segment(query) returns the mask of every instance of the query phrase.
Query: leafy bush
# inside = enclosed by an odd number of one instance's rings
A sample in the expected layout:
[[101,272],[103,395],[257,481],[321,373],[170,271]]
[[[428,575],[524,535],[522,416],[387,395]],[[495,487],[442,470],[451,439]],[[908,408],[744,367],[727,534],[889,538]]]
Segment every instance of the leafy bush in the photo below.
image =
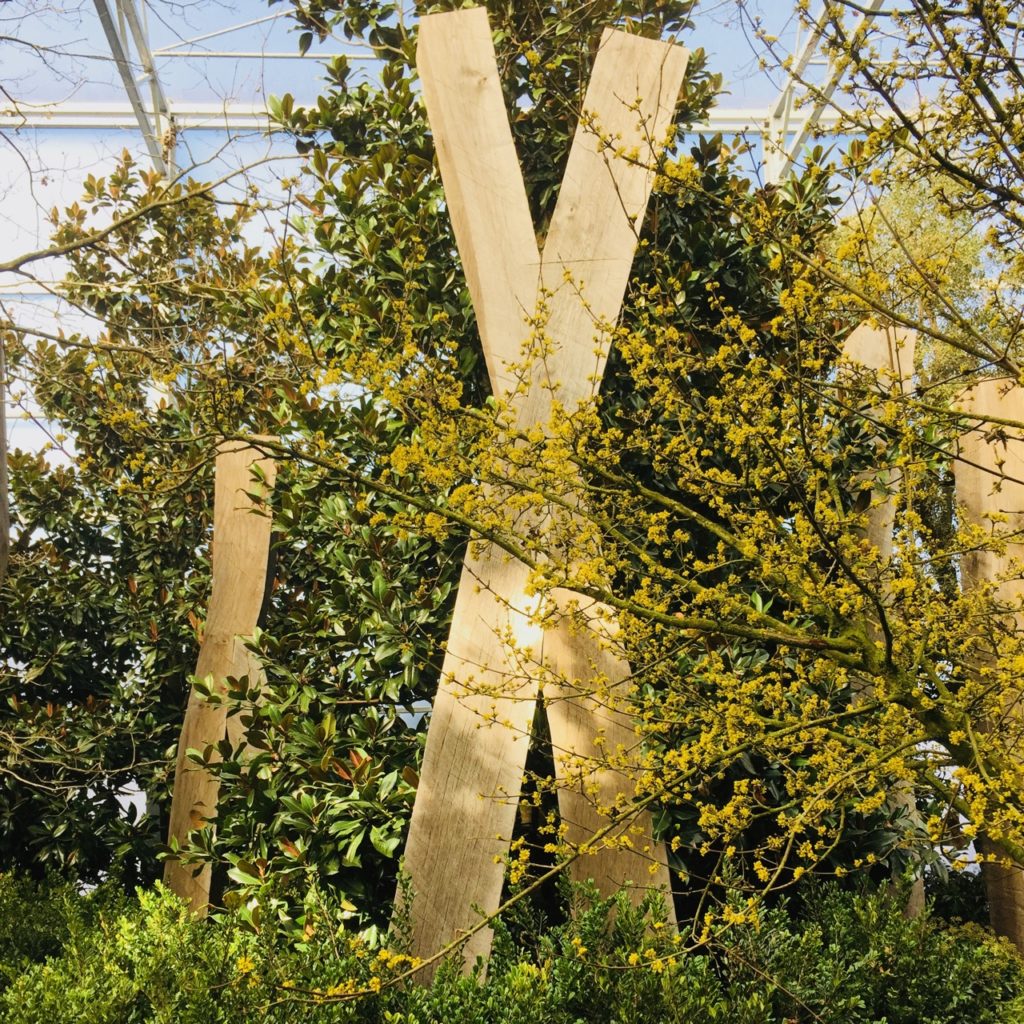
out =
[[952,1024],[956,1022],[1014,1022],[1024,1019],[1024,966],[1010,943],[973,924],[950,927],[928,917],[905,918],[901,894],[890,892],[844,892],[833,886],[811,887],[798,917],[791,919],[783,906],[766,913],[755,924],[732,930],[722,950],[723,973],[742,988],[771,980],[776,1019],[799,1022],[817,1020],[870,1024]]
[[924,878],[927,897],[933,914],[953,923],[968,922],[987,924],[990,919],[990,909],[983,879],[979,871],[938,870],[943,866],[937,865],[933,869],[926,872]]
[[906,921],[892,897],[820,889],[796,917],[782,907],[757,914],[738,901],[728,914],[736,923],[698,953],[686,953],[673,929],[621,900],[601,902],[579,887],[570,894],[575,913],[572,922],[523,938],[499,922],[491,964],[465,978],[454,964],[444,965],[429,988],[400,980],[411,964],[406,956],[330,926],[331,914],[309,923],[304,938],[266,925],[258,932],[237,915],[214,921],[195,921],[176,898],[162,889],[142,891],[131,904],[102,892],[83,895],[66,886],[34,886],[3,877],[0,883],[0,969],[11,984],[0,997],[0,1021],[18,1024],[220,1024],[348,1022],[354,1024],[658,1024],[723,1021],[732,1024],[911,1024],[1013,1024],[1024,1018],[1024,967],[1009,946],[975,927],[943,928],[925,919]]
[[114,914],[128,910],[128,902],[119,889],[109,886],[94,890],[85,897],[72,885],[53,876],[40,884],[11,874],[0,874],[0,990],[4,989],[35,964],[60,955],[68,945],[97,927],[101,913]]

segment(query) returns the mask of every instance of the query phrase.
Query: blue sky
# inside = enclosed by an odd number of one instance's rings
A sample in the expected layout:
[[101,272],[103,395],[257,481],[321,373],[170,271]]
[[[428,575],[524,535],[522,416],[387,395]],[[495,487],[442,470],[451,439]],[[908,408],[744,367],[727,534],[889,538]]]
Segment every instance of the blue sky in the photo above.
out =
[[[169,98],[180,103],[224,101],[261,102],[269,94],[290,91],[305,99],[315,94],[319,72],[314,61],[211,56],[214,52],[294,54],[297,37],[291,21],[285,16],[289,5],[219,0],[198,0],[172,5],[163,0],[150,0],[147,19],[151,44]],[[12,44],[0,44],[3,83],[14,95],[35,101],[116,102],[124,97],[92,4],[78,0],[11,0],[0,8],[0,35],[15,36],[56,48],[58,52],[50,61],[41,60],[38,54]],[[711,57],[712,66],[725,74],[730,95],[723,97],[723,106],[766,106],[778,91],[778,82],[758,69],[748,31],[736,11],[735,0],[704,0],[696,29],[685,41],[690,47],[703,46]],[[765,27],[791,47],[796,40],[791,0],[748,0],[747,7],[764,21]],[[329,40],[311,52],[357,52],[344,40]],[[159,50],[172,50],[174,56],[159,56]],[[212,35],[238,25],[233,31]]]

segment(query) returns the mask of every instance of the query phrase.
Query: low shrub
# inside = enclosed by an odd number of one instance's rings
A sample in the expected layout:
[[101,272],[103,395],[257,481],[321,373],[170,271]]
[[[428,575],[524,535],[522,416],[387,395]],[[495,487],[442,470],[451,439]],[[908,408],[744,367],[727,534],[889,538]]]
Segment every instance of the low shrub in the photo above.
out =
[[634,909],[623,899],[602,902],[584,888],[573,889],[571,921],[524,937],[521,928],[498,923],[491,963],[466,977],[452,964],[444,965],[428,988],[401,979],[411,963],[404,954],[311,919],[297,941],[293,930],[275,927],[267,914],[259,930],[237,913],[212,921],[195,921],[177,898],[158,887],[121,902],[105,893],[79,894],[67,886],[36,886],[0,877],[0,969],[9,983],[0,996],[0,1021],[21,1024],[419,1024],[766,1024],[1015,1024],[1024,1019],[1024,965],[1011,948],[974,925],[949,927],[927,919],[905,920],[896,900],[881,893],[845,893],[827,886],[809,893],[798,913],[786,906],[758,912],[740,901],[719,912],[719,922],[731,921],[696,952],[683,950],[687,942],[645,908]]
[[55,877],[38,883],[9,873],[0,875],[0,992],[35,965],[60,955],[79,940],[90,941],[101,913],[114,914],[128,910],[128,901],[120,888],[110,886],[92,890],[86,895],[74,885]]

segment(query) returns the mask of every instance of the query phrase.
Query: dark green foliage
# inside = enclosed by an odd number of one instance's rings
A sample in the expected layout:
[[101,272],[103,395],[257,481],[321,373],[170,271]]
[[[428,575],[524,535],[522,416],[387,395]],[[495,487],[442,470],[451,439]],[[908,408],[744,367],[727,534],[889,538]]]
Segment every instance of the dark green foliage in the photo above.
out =
[[243,887],[236,903],[273,879],[288,893],[289,912],[302,921],[301,903],[325,886],[358,906],[364,924],[387,925],[394,890],[397,855],[414,797],[422,741],[420,715],[409,714],[415,703],[431,696],[440,670],[437,633],[446,627],[450,610],[452,548],[369,520],[379,513],[391,520],[397,508],[373,496],[360,504],[328,475],[307,471],[292,462],[278,480],[275,516],[281,532],[277,548],[276,589],[260,644],[268,681],[256,705],[240,689],[231,694],[232,711],[246,722],[249,753],[225,749],[226,757],[216,769],[222,778],[222,803],[216,836],[199,835],[212,857],[230,863],[229,884]]
[[[349,1022],[353,1024],[660,1024],[716,1021],[741,1024],[1015,1024],[1024,1010],[1024,967],[1008,946],[976,928],[947,929],[926,920],[906,921],[895,901],[876,895],[819,890],[798,919],[781,908],[761,915],[759,922],[736,925],[696,952],[683,953],[669,930],[620,901],[613,908],[579,889],[570,895],[576,911],[574,922],[515,940],[500,924],[488,974],[463,977],[453,965],[444,966],[429,989],[396,980],[407,964],[333,926],[329,910],[310,920],[308,938],[297,943],[269,924],[257,932],[239,916],[211,922],[193,921],[172,895],[145,891],[130,905],[114,906],[106,895],[75,896],[68,888],[37,888],[0,878],[0,970],[15,981],[0,998],[0,1020],[14,1024],[224,1024]],[[337,998],[345,993],[377,988],[353,1000]],[[30,918],[35,924],[19,938],[19,926]]]
[[117,886],[105,885],[85,896],[73,886],[52,875],[41,883],[11,874],[0,874],[0,990],[6,989],[34,965],[73,949],[78,940],[93,941],[103,915],[115,915],[129,911],[129,902]]
[[[303,110],[287,95],[270,104],[276,118],[294,131],[309,160],[292,202],[288,239],[261,251],[245,241],[258,204],[218,205],[185,182],[168,190],[127,158],[103,176],[87,179],[83,200],[55,216],[55,238],[66,245],[112,215],[125,223],[109,237],[72,254],[68,294],[104,324],[97,336],[73,336],[70,345],[10,333],[10,363],[78,453],[64,469],[24,455],[14,459],[14,545],[9,576],[0,590],[0,756],[15,769],[0,777],[0,866],[42,874],[53,869],[93,882],[113,871],[131,884],[157,878],[176,742],[206,610],[213,443],[218,435],[245,431],[284,437],[295,450],[346,461],[347,475],[298,459],[282,466],[274,499],[276,565],[261,643],[269,679],[266,698],[255,713],[240,692],[237,713],[251,717],[257,760],[244,768],[231,750],[223,749],[224,802],[216,834],[207,829],[193,851],[230,867],[246,896],[275,874],[292,881],[290,914],[322,884],[341,888],[371,923],[387,920],[398,847],[411,802],[422,738],[401,709],[433,696],[462,540],[439,543],[398,525],[402,504],[368,497],[359,476],[373,477],[417,424],[403,409],[345,387],[344,360],[363,351],[384,358],[411,337],[419,351],[457,365],[466,400],[482,403],[488,392],[471,305],[461,276],[413,65],[414,19],[402,25],[393,2],[303,4],[306,32],[320,32],[329,16],[338,33],[374,46],[383,62],[370,78],[336,60],[317,103]],[[608,24],[654,35],[684,29],[692,3],[606,0],[578,4],[488,5],[531,200],[541,228],[549,217],[595,46]],[[717,83],[694,53],[680,123],[702,115]],[[124,793],[143,791],[149,813],[140,819],[124,807]],[[421,494],[422,484],[389,469],[397,490]],[[135,217],[149,202],[171,200],[158,214]],[[155,381],[167,401],[152,401]]]
[[[217,436],[241,431],[321,437],[318,451],[343,452],[352,473],[343,479],[317,464],[286,460],[280,467],[274,500],[274,562],[261,646],[270,680],[258,712],[240,691],[234,712],[253,717],[249,739],[260,755],[243,770],[231,749],[220,749],[226,798],[217,833],[206,829],[195,852],[262,878],[278,872],[313,889],[323,881],[351,894],[372,921],[386,920],[394,885],[396,851],[411,802],[421,740],[402,710],[431,696],[441,661],[437,644],[447,631],[452,577],[459,566],[457,543],[439,543],[395,525],[402,503],[368,497],[352,478],[376,464],[410,427],[373,398],[330,389],[317,397],[322,354],[311,349],[335,323],[289,323],[285,343],[260,317],[286,317],[292,268],[284,255],[276,262],[260,259],[236,237],[242,211],[220,219],[206,200],[168,206],[145,233],[126,228],[110,240],[123,270],[113,305],[104,282],[106,250],[78,254],[76,299],[106,318],[107,333],[91,361],[82,338],[68,352],[48,343],[17,345],[12,363],[32,381],[45,412],[72,440],[78,455],[67,467],[17,452],[12,458],[14,543],[10,572],[0,590],[0,800],[0,866],[43,875],[50,869],[94,883],[112,872],[130,886],[159,876],[171,771],[208,598],[213,446]],[[86,204],[70,220],[102,216],[112,203],[123,216],[153,200],[154,183],[126,159],[109,179],[90,182]],[[212,272],[228,296],[214,303],[197,266]],[[123,799],[142,791],[149,812],[140,818]],[[167,401],[146,399],[155,380],[161,380]],[[151,277],[163,282],[152,295],[143,284]],[[300,905],[308,893],[292,885]]]
[[748,985],[769,976],[774,982],[773,1007],[781,1020],[814,1021],[816,1012],[823,1020],[856,1024],[883,1021],[887,1024],[942,1024],[948,1022],[1017,1021],[1024,1009],[1020,958],[1006,940],[997,940],[979,926],[946,927],[924,915],[908,920],[902,912],[904,898],[898,891],[844,892],[833,886],[822,886],[806,892],[799,917],[792,921],[784,906],[768,912],[759,927],[737,929],[721,949],[724,972],[735,984]]
[[975,871],[928,870],[924,877],[926,893],[934,915],[954,923],[965,922],[987,924],[989,920],[989,905],[981,872]]
[[[197,600],[194,569],[205,516],[194,512],[206,502],[202,482],[168,503],[153,496],[144,509],[108,475],[47,467],[42,458],[17,452],[12,457],[14,543],[10,573],[0,591],[0,742],[5,770],[0,777],[0,864],[42,876],[49,870],[95,882],[114,869],[131,885],[157,876],[156,849],[162,838],[161,799],[166,790],[168,748],[177,740],[189,671],[195,666],[194,634],[185,616]],[[141,818],[123,798],[145,792],[151,814]]]

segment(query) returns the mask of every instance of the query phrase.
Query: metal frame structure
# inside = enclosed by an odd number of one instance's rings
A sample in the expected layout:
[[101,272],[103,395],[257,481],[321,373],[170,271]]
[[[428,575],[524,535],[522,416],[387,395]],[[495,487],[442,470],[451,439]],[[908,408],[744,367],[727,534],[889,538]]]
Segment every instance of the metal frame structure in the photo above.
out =
[[[131,108],[142,134],[154,166],[164,177],[173,177],[176,171],[174,160],[176,129],[154,62],[148,39],[145,20],[134,0],[115,0],[116,20],[107,0],[94,0],[95,7]],[[135,66],[141,68],[141,80],[148,84],[151,102],[148,110],[143,102],[135,72]],[[134,44],[136,59],[132,62],[130,44]]]
[[[33,105],[20,102],[17,110],[0,109],[0,129],[20,130],[58,129],[133,130],[141,128],[144,134],[152,128],[151,137],[157,137],[147,109],[143,109],[144,121],[140,122],[134,106],[130,102],[82,103],[66,101]],[[263,105],[240,103],[174,104],[172,117],[176,132],[187,130],[241,131],[268,130],[269,118]]]
[[[832,108],[832,98],[841,81],[842,73],[824,61],[828,71],[824,84],[816,90],[811,108],[797,126],[792,125],[793,112],[799,104],[796,81],[801,79],[819,55],[819,47],[824,29],[826,13],[824,8],[794,58],[789,80],[771,106],[765,126],[765,160],[766,178],[773,182],[781,181],[795,166],[802,150],[816,130],[834,126],[840,115]],[[881,9],[884,0],[865,0],[854,34],[866,27]],[[809,98],[805,89],[804,99]]]
[[[836,112],[828,109],[817,112],[811,125],[806,120],[797,127],[790,126],[791,102],[787,101],[783,115],[759,108],[725,108],[713,111],[707,120],[693,126],[693,133],[720,133],[724,135],[755,135],[764,139],[769,166],[780,170],[769,176],[776,182],[796,161],[800,149],[815,128],[828,129],[836,126],[841,118]],[[90,103],[59,102],[32,106],[20,103],[18,111],[0,109],[0,129],[89,129],[132,130],[141,126],[132,103]],[[173,123],[176,131],[270,131],[272,127],[266,108],[260,105],[240,103],[210,104],[190,103],[173,107]],[[799,135],[799,145],[790,144],[784,153],[780,148],[784,141],[795,138]]]
[[[62,102],[32,106],[21,104],[17,110],[0,110],[0,129],[139,129],[154,167],[167,176],[174,175],[176,141],[180,131],[269,131],[272,126],[266,109],[256,104],[171,104],[161,81],[156,61],[175,59],[200,59],[321,60],[343,54],[306,54],[270,51],[196,49],[200,44],[286,16],[285,10],[227,26],[154,50],[149,43],[145,0],[93,0],[127,99],[121,103],[89,104]],[[798,165],[801,152],[815,131],[834,129],[842,119],[832,101],[842,77],[819,53],[824,24],[823,12],[794,56],[791,78],[768,108],[722,108],[714,110],[705,122],[694,126],[693,132],[758,137],[762,145],[765,180],[778,183]],[[812,90],[797,83],[814,63],[828,68],[822,85]],[[864,0],[860,25],[868,23],[882,7],[883,0]],[[364,54],[344,54],[349,60],[368,61],[374,58]],[[799,118],[797,113],[807,105],[809,109]]]

